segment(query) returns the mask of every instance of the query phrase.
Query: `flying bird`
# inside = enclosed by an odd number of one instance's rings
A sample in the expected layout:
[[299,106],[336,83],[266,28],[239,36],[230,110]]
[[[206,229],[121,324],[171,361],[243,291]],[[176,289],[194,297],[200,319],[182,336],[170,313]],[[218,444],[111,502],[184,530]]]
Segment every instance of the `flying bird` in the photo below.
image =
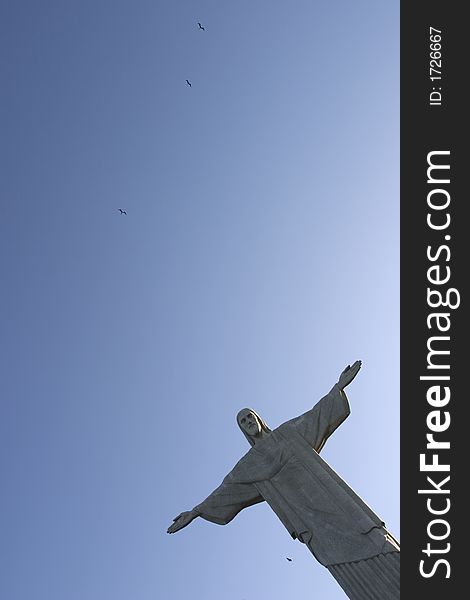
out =
[[118,209],[120,212],[120,214],[127,215],[127,212],[124,210],[120,208]]
[[290,562],[292,562],[292,559],[288,557],[286,557],[286,560]]
[[200,22],[197,23],[199,28],[200,29],[204,31],[205,31],[205,29]]
[[186,80],[186,84],[190,87],[191,87],[191,84],[187,78]]

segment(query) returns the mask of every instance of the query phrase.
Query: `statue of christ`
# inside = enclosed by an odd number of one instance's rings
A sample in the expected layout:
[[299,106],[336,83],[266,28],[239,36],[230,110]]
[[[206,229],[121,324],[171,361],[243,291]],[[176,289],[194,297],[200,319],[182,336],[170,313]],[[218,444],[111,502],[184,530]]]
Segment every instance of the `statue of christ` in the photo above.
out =
[[328,438],[350,414],[349,402],[343,389],[351,383],[361,368],[361,362],[357,361],[351,366],[347,366],[329,393],[307,412],[271,430],[253,409],[244,408],[237,415],[238,425],[252,447],[240,460],[224,479],[220,486],[192,510],[179,514],[167,531],[173,533],[185,527],[197,517],[222,525],[229,523],[241,510],[259,502],[266,501],[293,538],[305,544],[319,562],[327,568],[351,600],[398,600],[400,596],[399,588],[400,556],[399,544],[385,528],[383,522],[370,508],[320,456],[320,452]]

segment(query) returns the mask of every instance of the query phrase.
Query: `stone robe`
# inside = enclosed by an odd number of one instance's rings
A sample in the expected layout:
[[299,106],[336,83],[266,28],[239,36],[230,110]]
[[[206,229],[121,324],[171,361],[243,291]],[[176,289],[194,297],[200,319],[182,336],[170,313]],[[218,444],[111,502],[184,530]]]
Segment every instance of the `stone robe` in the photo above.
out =
[[327,567],[341,563],[350,563],[397,551],[398,547],[383,527],[383,522],[319,455],[327,439],[350,413],[349,403],[344,392],[336,384],[330,392],[306,413],[283,424],[269,433],[252,447],[225,478],[222,483],[209,497],[196,507],[201,517],[218,524],[227,524],[244,508],[263,501],[267,502],[293,537],[306,544],[320,563]]

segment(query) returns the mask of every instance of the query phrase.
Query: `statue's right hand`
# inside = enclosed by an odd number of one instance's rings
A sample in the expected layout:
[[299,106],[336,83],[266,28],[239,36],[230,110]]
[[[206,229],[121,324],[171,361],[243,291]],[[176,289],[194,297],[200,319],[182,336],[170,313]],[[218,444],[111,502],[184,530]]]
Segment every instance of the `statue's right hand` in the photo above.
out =
[[173,524],[168,528],[167,533],[174,533],[187,526],[192,520],[198,516],[195,511],[185,511],[173,519]]
[[358,360],[351,366],[349,365],[344,369],[339,378],[338,384],[341,390],[342,390],[353,381],[360,369],[362,365],[362,361]]

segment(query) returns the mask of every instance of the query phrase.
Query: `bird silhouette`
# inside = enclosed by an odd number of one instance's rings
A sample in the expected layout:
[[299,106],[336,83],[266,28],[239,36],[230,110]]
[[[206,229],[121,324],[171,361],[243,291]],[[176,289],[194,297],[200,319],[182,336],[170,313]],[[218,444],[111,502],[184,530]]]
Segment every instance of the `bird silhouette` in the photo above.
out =
[[190,88],[192,86],[188,79],[186,79],[186,83]]
[[120,208],[118,209],[120,212],[120,214],[127,215],[127,212],[124,210]]
[[200,22],[197,23],[199,28],[200,29],[204,31],[205,31],[205,29]]
[[288,557],[286,557],[286,560],[290,562],[292,562],[292,559]]

